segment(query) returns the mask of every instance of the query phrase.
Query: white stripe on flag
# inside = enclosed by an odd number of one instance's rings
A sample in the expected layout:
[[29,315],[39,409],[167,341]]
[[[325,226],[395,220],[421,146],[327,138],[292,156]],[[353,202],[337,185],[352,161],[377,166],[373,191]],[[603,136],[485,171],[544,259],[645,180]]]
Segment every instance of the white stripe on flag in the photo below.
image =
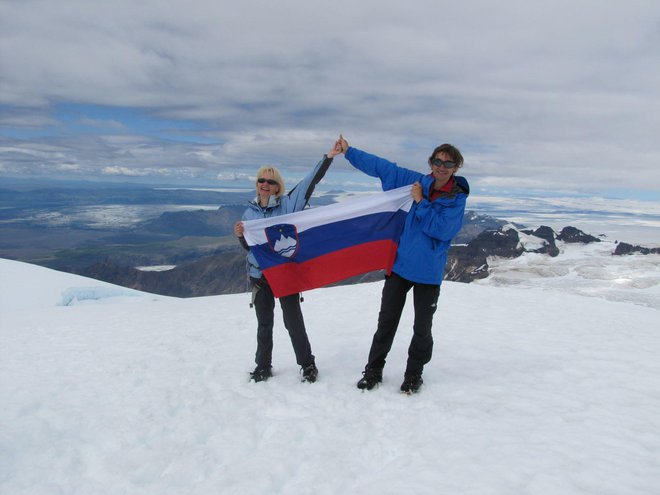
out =
[[411,186],[407,185],[399,188],[356,199],[334,204],[269,218],[244,221],[244,236],[249,246],[268,243],[264,230],[271,225],[284,224],[293,224],[299,233],[311,228],[344,220],[381,212],[402,210],[408,212],[412,204]]

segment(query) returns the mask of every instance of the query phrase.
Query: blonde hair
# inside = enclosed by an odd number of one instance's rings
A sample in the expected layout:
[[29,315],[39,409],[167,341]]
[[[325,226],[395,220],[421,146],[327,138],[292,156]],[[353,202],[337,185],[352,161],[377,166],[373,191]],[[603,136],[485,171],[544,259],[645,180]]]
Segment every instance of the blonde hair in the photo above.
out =
[[[257,174],[256,179],[262,178],[265,172],[270,172],[272,178],[278,182],[279,188],[278,192],[275,196],[278,198],[284,194],[285,190],[285,185],[284,180],[280,172],[276,167],[270,166],[263,166],[259,168]],[[255,187],[257,184],[255,180]]]

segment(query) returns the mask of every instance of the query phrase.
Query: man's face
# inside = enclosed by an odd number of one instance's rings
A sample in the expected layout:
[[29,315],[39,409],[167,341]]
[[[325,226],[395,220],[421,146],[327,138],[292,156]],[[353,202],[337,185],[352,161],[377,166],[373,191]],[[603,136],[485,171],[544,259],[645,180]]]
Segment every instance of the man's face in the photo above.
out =
[[[457,169],[455,166],[452,168],[448,168],[441,164],[437,165],[432,163],[431,167],[434,178],[442,183],[446,183],[451,177]],[[443,162],[451,162],[453,163],[451,158],[448,153],[444,152],[437,152],[433,159],[439,160]]]

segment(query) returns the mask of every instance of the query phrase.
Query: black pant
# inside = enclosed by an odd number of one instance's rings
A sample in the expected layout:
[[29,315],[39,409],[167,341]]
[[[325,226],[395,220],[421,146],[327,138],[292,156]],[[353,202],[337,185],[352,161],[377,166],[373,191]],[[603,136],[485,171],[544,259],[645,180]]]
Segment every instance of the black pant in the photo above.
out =
[[380,369],[384,367],[387,356],[392,346],[404,306],[408,291],[413,287],[414,305],[415,313],[412,339],[408,351],[406,374],[421,373],[425,364],[431,360],[433,346],[432,327],[433,316],[437,308],[437,302],[440,291],[440,286],[412,282],[393,273],[386,279],[383,290],[377,330],[373,338],[367,366],[371,368]]
[[[259,368],[270,368],[272,364],[273,333],[275,298],[270,287],[263,276],[261,279],[252,281],[258,288],[254,298],[254,305],[258,322],[257,337],[257,346],[255,361]],[[283,314],[284,325],[288,331],[293,347],[298,365],[305,367],[315,362],[306,330],[300,304],[300,294],[293,294],[279,299]]]

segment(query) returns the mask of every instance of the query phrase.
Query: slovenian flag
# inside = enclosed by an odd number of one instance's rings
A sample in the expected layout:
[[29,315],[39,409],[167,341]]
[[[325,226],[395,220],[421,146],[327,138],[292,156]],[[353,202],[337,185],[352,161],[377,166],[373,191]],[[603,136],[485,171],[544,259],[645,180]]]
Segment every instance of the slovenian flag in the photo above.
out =
[[284,215],[256,220],[244,221],[244,236],[276,297],[281,297],[295,293],[316,288],[373,270],[384,269],[390,274],[407,213],[412,205],[411,185],[361,198]]

